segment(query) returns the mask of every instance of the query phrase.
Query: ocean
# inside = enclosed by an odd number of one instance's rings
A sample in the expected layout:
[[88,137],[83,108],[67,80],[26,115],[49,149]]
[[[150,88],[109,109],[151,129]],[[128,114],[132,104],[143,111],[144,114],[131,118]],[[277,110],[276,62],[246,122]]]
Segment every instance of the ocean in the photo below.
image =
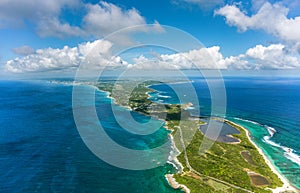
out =
[[[60,84],[44,81],[0,81],[0,158],[1,162],[0,169],[0,192],[121,192],[151,192],[155,193],[168,192],[181,192],[171,189],[163,175],[175,172],[175,168],[169,163],[158,165],[158,168],[138,171],[123,169],[113,166],[103,161],[96,156],[86,147],[79,134],[74,121],[72,110],[72,85],[66,84]],[[227,109],[226,118],[247,128],[250,132],[254,141],[264,152],[284,176],[295,186],[300,187],[300,167],[299,163],[300,147],[300,126],[299,122],[300,112],[300,79],[292,78],[225,78],[227,97]],[[136,136],[122,129],[115,119],[111,108],[111,104],[119,111],[128,111],[128,109],[114,105],[112,100],[107,97],[107,93],[96,90],[92,86],[76,85],[81,87],[83,92],[89,92],[92,88],[96,95],[95,106],[100,118],[101,124],[109,136],[118,143],[130,149],[149,149],[169,142],[168,132],[163,127],[150,135]],[[210,102],[209,91],[204,79],[192,78],[194,86],[198,95],[199,105],[202,116],[210,116]],[[152,100],[164,103],[179,103],[178,99],[172,89],[165,84],[150,86],[158,91],[151,94]],[[135,120],[142,123],[150,118],[136,113],[131,113]],[[172,85],[182,90],[187,100],[182,102],[191,102],[188,93],[184,93],[185,83]],[[171,147],[163,153],[169,154]]]
[[[174,167],[170,164],[166,164],[153,169],[137,171],[127,170],[112,166],[96,157],[84,144],[76,128],[73,117],[72,108],[72,86],[67,84],[55,84],[48,81],[0,81],[0,161],[0,193],[25,192],[87,192],[91,193],[108,192],[150,192],[154,193],[169,192],[180,192],[172,189],[168,184],[165,178],[165,173],[174,173]],[[98,113],[107,116],[102,116],[101,123],[109,135],[120,144],[129,148],[144,149],[151,148],[168,141],[168,131],[162,128],[152,135],[138,137],[125,131],[117,124],[111,111],[111,101],[104,92],[96,91],[96,105]],[[133,112],[135,119],[141,122],[148,120],[148,117]],[[95,88],[88,86],[81,86],[84,92]],[[126,112],[128,109],[116,107]],[[170,150],[165,152],[168,154]]]

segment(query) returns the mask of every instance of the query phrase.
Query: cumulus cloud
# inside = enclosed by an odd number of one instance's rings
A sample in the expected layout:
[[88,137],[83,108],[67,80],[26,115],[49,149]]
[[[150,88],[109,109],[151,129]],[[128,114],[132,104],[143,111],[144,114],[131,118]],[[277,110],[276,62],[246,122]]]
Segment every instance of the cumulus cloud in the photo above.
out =
[[113,43],[109,41],[105,40],[97,40],[93,42],[89,42],[82,44],[78,45],[79,52],[81,56],[80,60],[81,62],[80,64],[84,66],[84,68],[89,69],[95,69],[100,68],[102,69],[108,67],[122,67],[127,65],[127,62],[122,60],[119,56],[115,56],[111,53],[111,49],[113,45]]
[[264,69],[296,69],[300,68],[300,60],[299,56],[295,53],[291,52],[287,49],[285,45],[279,44],[272,44],[268,46],[258,45],[252,48],[248,49],[245,53],[238,56],[231,56],[219,61],[220,63],[224,63],[228,68],[239,69],[257,70]]
[[[112,33],[118,31],[118,33],[106,38],[113,42],[120,45],[132,45],[133,41],[131,35],[135,33],[142,32],[149,32],[162,33],[166,30],[162,27],[156,19],[152,25],[146,25],[147,23],[144,17],[135,8],[127,9],[127,10],[110,3],[102,1],[97,4],[87,4],[86,7],[87,13],[84,17],[82,23],[82,28],[87,35],[92,35],[98,37],[103,37]],[[125,28],[127,29],[119,32],[118,30]]]
[[74,67],[78,65],[79,57],[77,48],[71,48],[67,46],[66,46],[62,49],[54,49],[50,48],[46,49],[40,49],[36,50],[36,53],[34,54],[29,55],[22,58],[17,58],[13,60],[8,61],[6,64],[6,69],[9,71],[18,73],[22,72],[43,71],[57,69],[63,69],[69,67]]
[[268,0],[251,0],[252,9],[257,12],[267,1]]
[[0,28],[13,27],[19,27],[25,25],[25,21],[29,21],[33,23],[37,28],[38,34],[45,36],[49,35],[58,37],[74,35],[74,32],[78,32],[78,28],[70,25],[66,23],[62,23],[59,18],[62,8],[73,8],[79,5],[79,0],[53,0],[49,1],[33,0],[25,0],[27,1],[19,0],[5,0],[0,2]]
[[16,73],[31,72],[48,71],[59,70],[66,70],[76,68],[81,64],[90,69],[93,70],[93,69],[102,68],[109,66],[117,67],[118,66],[126,65],[126,62],[123,62],[120,57],[115,57],[111,55],[110,50],[111,46],[112,46],[111,42],[103,40],[95,40],[97,41],[80,44],[76,47],[71,48],[67,46],[61,49],[52,49],[54,48],[40,49],[36,50],[34,54],[31,54],[21,58],[16,58],[12,60],[7,61],[5,65],[6,70],[12,72]]
[[154,58],[149,59],[144,57],[143,55],[139,57],[134,59],[134,64],[131,64],[127,67],[131,68],[144,69],[226,69],[227,67],[220,63],[217,62],[223,58],[222,54],[219,51],[221,47],[215,46],[214,47],[197,49],[198,50],[191,50],[187,52],[182,53],[170,54],[165,54],[159,55]]
[[22,55],[27,56],[25,55],[33,54],[35,52],[33,48],[29,46],[25,45],[20,47],[14,48],[12,50],[15,54]]
[[241,70],[249,70],[272,69],[293,69],[300,68],[300,60],[298,56],[287,50],[285,46],[281,44],[271,44],[273,45],[266,46],[258,45],[252,48],[248,49],[245,53],[235,56],[224,57],[220,51],[220,46],[215,46],[208,48],[203,48],[182,53],[171,54],[167,55],[159,55],[155,58],[148,59],[143,56],[136,58],[133,63],[128,66],[129,68],[146,69],[197,69],[195,68],[204,69],[224,69],[228,70],[232,69]]
[[253,48],[248,49],[245,55],[246,58],[249,58],[255,60],[254,64],[256,69],[290,69],[299,68],[300,66],[300,61],[299,57],[295,54],[289,52],[284,45],[280,44],[272,44],[272,45],[265,47],[261,45],[258,45]]
[[14,73],[31,72],[62,70],[76,70],[80,64],[82,68],[90,72],[106,68],[117,68],[140,69],[144,70],[153,69],[165,70],[184,69],[228,69],[249,70],[272,69],[300,69],[300,59],[298,55],[290,51],[282,44],[273,44],[268,46],[258,45],[252,48],[248,49],[245,53],[235,56],[224,57],[220,51],[220,47],[216,46],[191,50],[186,52],[171,54],[166,54],[152,53],[152,57],[148,58],[143,55],[133,59],[130,64],[122,59],[120,56],[114,56],[112,52],[113,43],[106,40],[95,40],[97,41],[83,43],[73,48],[66,46],[61,49],[57,49],[49,48],[36,50],[33,54],[7,61],[5,65],[6,70]]
[[253,68],[250,63],[246,60],[244,59],[244,55],[243,54],[236,56],[232,56],[224,58],[223,58],[217,62],[221,65],[227,67],[227,69],[245,70],[248,70],[253,69]]
[[289,51],[284,45],[280,44],[273,44],[268,46],[258,45],[254,47],[249,49],[243,54],[235,56],[224,57],[220,51],[220,46],[215,46],[208,48],[203,48],[182,53],[171,54],[165,55],[159,55],[154,58],[149,59],[143,56],[143,55],[135,59],[133,64],[128,65],[129,68],[146,69],[217,69],[223,69],[250,70],[273,69],[296,69],[300,68],[300,60],[299,56],[295,53]]
[[54,37],[63,38],[67,36],[80,36],[85,34],[85,33],[80,27],[74,26],[69,25],[71,24],[66,23],[62,23],[58,18],[54,17],[55,18],[46,18],[41,22],[38,23],[37,28],[36,30],[38,35],[41,37],[47,37],[51,36]]
[[297,44],[299,44],[300,40],[300,16],[292,18],[288,18],[289,9],[285,7],[278,3],[272,4],[266,1],[261,7],[256,14],[249,16],[240,10],[237,6],[233,5],[227,5],[215,11],[215,15],[220,15],[225,17],[226,21],[229,25],[238,27],[239,30],[243,32],[249,29],[254,29],[263,30],[270,34],[278,37],[285,41]]
[[[147,24],[145,18],[134,8],[128,9],[124,9],[111,3],[101,1],[97,4],[84,3],[77,0],[53,0],[49,1],[33,0],[25,0],[27,1],[19,0],[5,0],[0,2],[0,28],[14,27],[18,27],[25,25],[25,21],[30,22],[34,25],[37,34],[42,37],[56,37],[61,38],[75,36],[91,36],[102,37],[106,35],[122,28],[139,25]],[[72,25],[68,22],[66,18],[62,18],[62,11],[66,9],[74,11],[78,11],[79,9],[85,13],[81,19],[80,24]],[[156,20],[153,29],[159,30],[163,31],[163,29]]]
[[24,21],[27,20],[42,19],[42,17],[46,17],[50,16],[57,15],[60,13],[60,9],[64,6],[73,6],[78,3],[78,1],[68,0],[54,0],[50,1],[30,0],[25,0],[27,1],[19,0],[2,0],[4,1],[0,1],[0,17],[2,26],[0,27],[5,27],[4,24],[11,25],[15,25],[13,26],[25,24],[24,23]]
[[28,72],[33,72],[70,69],[78,67],[80,65],[87,69],[92,69],[111,67],[115,68],[120,67],[124,67],[132,69],[193,69],[197,68],[206,69],[225,69],[228,67],[223,63],[218,62],[224,58],[220,52],[220,47],[216,46],[209,48],[203,48],[182,53],[170,54],[156,54],[154,58],[147,58],[143,56],[133,59],[133,63],[129,64],[118,56],[113,56],[111,49],[113,45],[110,41],[102,40],[95,40],[97,41],[80,44],[76,47],[71,48],[67,46],[61,49],[57,49],[49,48],[36,50],[34,54],[27,55],[21,58],[16,58],[6,62],[5,68],[9,71],[17,73]]
[[101,2],[98,4],[93,5],[91,4],[86,5],[87,11],[87,15],[83,19],[84,27],[89,33],[102,36],[115,31],[119,29],[131,26],[146,24],[145,20],[136,9],[133,8],[128,10],[123,10],[119,7],[113,4],[105,2]]

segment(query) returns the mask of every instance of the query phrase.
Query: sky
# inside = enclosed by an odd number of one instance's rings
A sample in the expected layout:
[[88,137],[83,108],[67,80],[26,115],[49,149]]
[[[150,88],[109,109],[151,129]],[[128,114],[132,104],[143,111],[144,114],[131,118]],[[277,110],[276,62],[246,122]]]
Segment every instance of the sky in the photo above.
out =
[[48,73],[60,75],[73,73],[81,66],[92,71],[105,68],[114,69],[140,69],[144,70],[156,68],[173,70],[212,69],[235,72],[248,70],[260,72],[266,70],[280,71],[287,74],[300,71],[300,0],[250,0],[246,1],[224,0],[115,0],[108,1],[90,0],[1,0],[0,5],[0,76],[7,76]]

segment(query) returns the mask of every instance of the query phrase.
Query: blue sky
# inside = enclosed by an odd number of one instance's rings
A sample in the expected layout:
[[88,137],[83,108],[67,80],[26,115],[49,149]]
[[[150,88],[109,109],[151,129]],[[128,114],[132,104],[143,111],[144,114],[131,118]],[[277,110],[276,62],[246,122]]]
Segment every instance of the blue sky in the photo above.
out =
[[[155,53],[158,66],[162,68],[171,68],[182,69],[193,68],[181,58],[180,54],[199,63],[200,67],[211,69],[234,70],[300,70],[300,1],[284,0],[280,1],[254,0],[250,1],[196,0],[114,0],[109,1],[87,0],[54,0],[50,1],[30,0],[9,0],[0,2],[0,61],[2,73],[18,73],[18,74],[49,71],[67,71],[76,69],[86,57],[87,50],[100,44],[100,55],[97,62],[106,61],[107,57],[112,60],[111,65],[115,67],[128,68],[153,68],[151,56]],[[122,28],[148,24],[156,24],[152,27],[162,33],[169,33],[165,26],[171,26],[189,33],[201,42],[206,48],[186,48],[179,53],[171,52],[158,48],[141,49],[141,54],[128,52],[119,57],[112,55],[111,51],[116,43],[111,40],[101,41],[103,37]],[[128,32],[118,37],[118,42],[128,42],[137,37],[152,37],[140,35],[135,32]],[[209,53],[215,62],[214,65],[203,64],[204,51]],[[186,41],[179,38],[175,42],[183,47]],[[137,31],[144,33],[149,31],[150,27]],[[100,63],[97,67],[103,67]]]

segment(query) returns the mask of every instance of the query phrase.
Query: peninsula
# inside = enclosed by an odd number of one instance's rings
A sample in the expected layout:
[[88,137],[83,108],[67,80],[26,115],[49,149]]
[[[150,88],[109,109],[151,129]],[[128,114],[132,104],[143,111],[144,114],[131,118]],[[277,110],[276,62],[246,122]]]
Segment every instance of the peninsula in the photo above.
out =
[[219,118],[210,118],[219,122],[236,131],[225,135],[230,141],[223,141],[218,139],[213,144],[211,148],[203,153],[199,153],[200,146],[204,139],[210,141],[209,137],[205,139],[203,131],[200,127],[206,124],[204,119],[191,116],[187,108],[192,104],[160,104],[149,100],[149,92],[156,92],[148,87],[159,82],[149,81],[141,83],[137,83],[133,81],[111,82],[98,82],[95,86],[104,91],[109,92],[115,103],[127,107],[133,111],[141,113],[150,116],[154,116],[165,121],[165,128],[169,130],[173,144],[178,151],[178,155],[174,159],[179,168],[177,174],[166,174],[166,179],[173,188],[180,189],[185,192],[204,192],[208,193],[213,192],[256,192],[260,193],[267,192],[297,192],[275,169],[259,148],[252,142],[248,131],[244,128],[228,120],[224,120]]

